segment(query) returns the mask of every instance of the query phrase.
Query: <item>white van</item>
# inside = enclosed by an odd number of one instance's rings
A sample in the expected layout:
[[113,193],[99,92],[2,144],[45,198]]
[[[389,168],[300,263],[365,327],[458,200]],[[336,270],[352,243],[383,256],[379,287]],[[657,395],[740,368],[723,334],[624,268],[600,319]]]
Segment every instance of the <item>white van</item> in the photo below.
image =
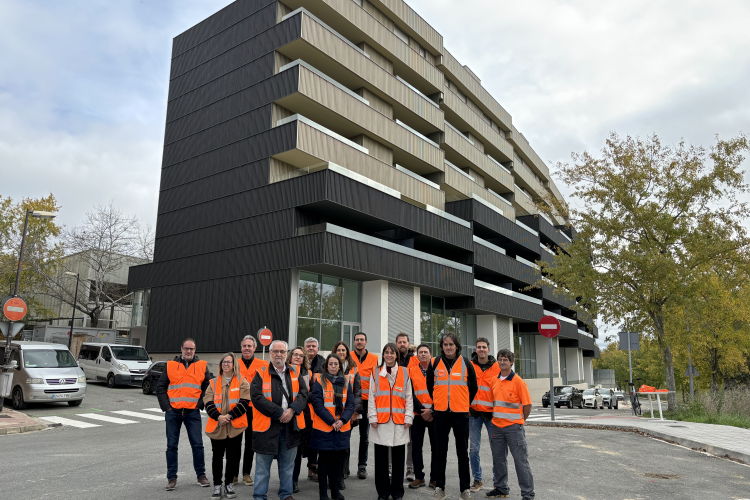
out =
[[108,387],[112,388],[118,385],[134,385],[141,386],[145,374],[152,363],[148,354],[144,348],[140,346],[102,343],[87,343],[82,344],[78,359],[79,365],[83,370],[87,379],[102,381],[106,381]]

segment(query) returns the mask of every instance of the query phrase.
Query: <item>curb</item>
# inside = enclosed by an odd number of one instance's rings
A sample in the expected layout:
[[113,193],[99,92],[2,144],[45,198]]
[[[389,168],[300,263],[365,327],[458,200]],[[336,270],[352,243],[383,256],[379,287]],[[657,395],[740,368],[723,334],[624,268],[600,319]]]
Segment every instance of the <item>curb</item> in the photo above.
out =
[[10,427],[0,428],[0,435],[8,435],[31,432],[43,430],[49,428],[57,427],[62,426],[62,424],[56,423],[49,423],[47,424],[37,424],[20,426],[14,427]]
[[725,448],[708,444],[693,440],[672,435],[662,432],[637,426],[619,425],[595,424],[562,421],[560,422],[526,422],[525,424],[529,426],[552,427],[561,427],[591,429],[615,431],[633,432],[646,436],[652,437],[689,448],[693,450],[705,452],[718,457],[732,460],[746,465],[750,465],[750,454],[748,454]]

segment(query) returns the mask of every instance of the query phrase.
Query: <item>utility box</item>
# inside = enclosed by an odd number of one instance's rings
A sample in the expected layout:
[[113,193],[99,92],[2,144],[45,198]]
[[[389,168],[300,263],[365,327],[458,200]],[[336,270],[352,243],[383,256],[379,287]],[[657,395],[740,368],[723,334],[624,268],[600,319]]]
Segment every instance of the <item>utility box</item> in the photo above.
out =
[[615,377],[615,369],[593,369],[594,385],[595,387],[600,386],[603,388],[610,388],[614,389],[617,388]]
[[[69,339],[70,327],[66,326],[40,325],[34,327],[34,329],[31,340],[37,342],[44,342],[68,345]],[[81,334],[85,336],[85,342],[116,343],[117,330],[112,329],[97,328],[85,327],[74,327],[73,332],[77,335]]]

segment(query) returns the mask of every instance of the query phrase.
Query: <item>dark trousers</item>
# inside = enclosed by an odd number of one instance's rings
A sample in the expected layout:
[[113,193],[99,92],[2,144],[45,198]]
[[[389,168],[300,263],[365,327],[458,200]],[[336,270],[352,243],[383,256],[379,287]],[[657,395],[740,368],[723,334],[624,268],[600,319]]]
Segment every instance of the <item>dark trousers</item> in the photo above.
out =
[[254,453],[252,449],[253,445],[252,414],[252,409],[248,414],[248,428],[245,430],[244,435],[245,444],[242,461],[242,476],[251,474],[254,456]]
[[364,409],[365,413],[359,417],[359,438],[358,463],[358,467],[367,467],[369,445],[369,430],[370,428],[367,413],[367,400],[363,400]]
[[298,449],[298,452],[295,458],[295,462],[293,472],[293,483],[299,482],[298,481],[301,469],[302,455],[302,449]]
[[205,469],[204,452],[202,436],[202,424],[200,411],[196,409],[173,409],[166,412],[165,416],[167,443],[166,457],[168,470],[167,475],[167,479],[177,479],[178,465],[178,447],[181,427],[184,424],[192,450],[194,470],[198,479],[205,475]]
[[416,479],[425,480],[423,451],[425,430],[427,431],[431,450],[430,479],[428,483],[433,481],[434,461],[435,454],[434,439],[434,421],[427,422],[420,416],[415,416],[411,427],[412,455],[414,470]]
[[226,455],[226,472],[224,478],[223,484],[226,485],[233,482],[233,478],[238,476],[240,464],[241,452],[242,433],[233,438],[229,438],[218,440],[211,439],[212,451],[212,466],[213,482],[214,486],[222,485],[222,476],[225,453]]
[[347,474],[349,470],[350,449],[346,449],[341,451],[342,456],[341,459],[341,476],[343,480]]
[[319,450],[319,456],[318,471],[319,493],[320,499],[328,498],[327,490],[329,482],[331,486],[331,498],[334,499],[339,495],[341,479],[341,463],[343,452],[340,450],[330,451],[332,450]]
[[317,467],[318,461],[318,451],[308,445],[306,449],[307,461],[307,468],[313,468]]
[[[406,445],[402,445],[394,447],[390,447],[374,444],[375,458],[375,483],[377,492],[379,498],[387,498],[391,496],[396,500],[403,497],[404,493],[403,481],[405,469],[405,451]],[[389,462],[389,452],[390,450],[391,468],[391,473],[389,478],[388,464]]]
[[448,445],[451,429],[453,432],[458,463],[460,490],[462,492],[470,488],[470,468],[468,452],[469,432],[469,412],[434,411],[434,442],[433,463],[435,467],[432,475],[437,487],[445,488],[445,470],[447,462]]

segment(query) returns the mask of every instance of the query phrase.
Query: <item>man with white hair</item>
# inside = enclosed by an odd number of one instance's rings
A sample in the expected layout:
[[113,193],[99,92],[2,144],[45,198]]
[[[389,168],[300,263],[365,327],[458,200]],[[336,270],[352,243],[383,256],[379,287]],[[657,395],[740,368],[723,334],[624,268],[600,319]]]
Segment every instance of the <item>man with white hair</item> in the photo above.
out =
[[[254,353],[257,345],[255,339],[252,335],[246,335],[241,342],[241,354],[239,365],[241,378],[246,378],[249,384],[253,382],[256,371],[266,364],[264,361],[254,357]],[[243,479],[243,483],[248,486],[253,486],[254,482],[251,472],[253,463],[253,425],[252,423],[253,413],[251,409],[247,414],[248,418],[248,427],[244,433],[245,447],[243,455],[242,473]],[[238,478],[234,478],[234,483],[238,482]],[[252,408],[252,401],[249,406]]]
[[297,372],[286,363],[288,346],[284,341],[277,340],[271,343],[270,350],[271,361],[262,365],[257,371],[251,385],[251,398],[253,405],[253,451],[257,454],[253,498],[257,500],[267,500],[271,467],[274,457],[278,459],[279,488],[278,493],[280,500],[293,500],[293,472],[297,449],[302,440],[302,431],[305,425],[303,411],[307,404],[308,394],[305,382],[299,380]]

